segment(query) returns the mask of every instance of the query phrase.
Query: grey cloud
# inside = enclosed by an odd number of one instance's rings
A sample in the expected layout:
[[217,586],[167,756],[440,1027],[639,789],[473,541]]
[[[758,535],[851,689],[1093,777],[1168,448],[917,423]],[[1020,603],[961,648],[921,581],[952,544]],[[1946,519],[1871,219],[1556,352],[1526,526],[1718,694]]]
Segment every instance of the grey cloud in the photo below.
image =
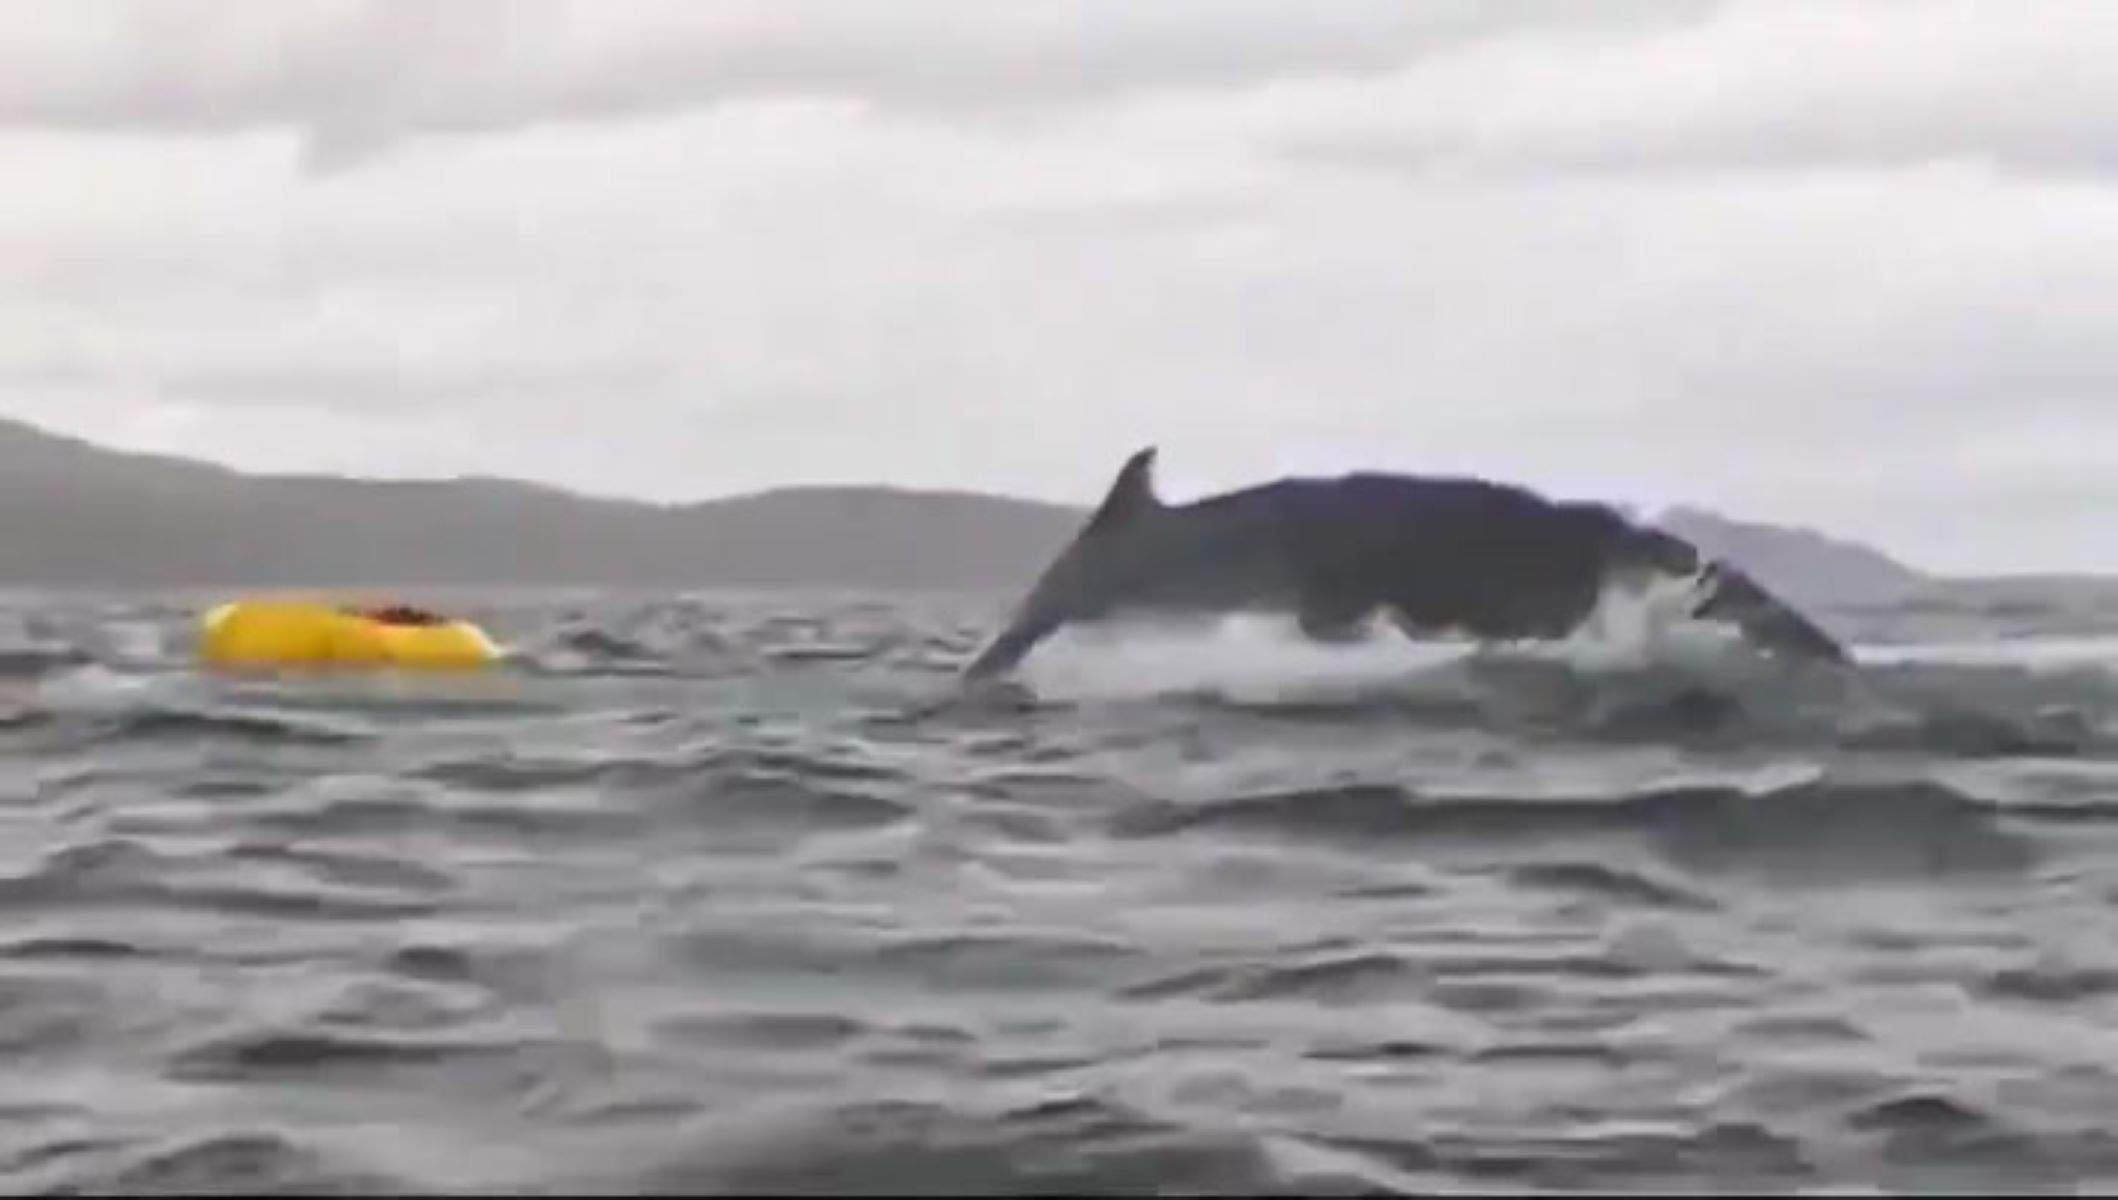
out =
[[664,389],[673,377],[668,366],[651,362],[625,361],[574,365],[502,364],[478,368],[405,366],[400,364],[269,366],[174,369],[159,373],[152,382],[157,393],[171,400],[236,406],[291,405],[332,407],[372,412],[379,406],[411,408],[465,402],[528,402],[588,399],[601,393],[635,396]]
[[2035,21],[2011,5],[1901,2],[1853,5],[1796,0],[1749,0],[1722,7],[1706,19],[1620,38],[1491,42],[1418,62],[1384,78],[1319,80],[1295,89],[1257,119],[1283,153],[1298,158],[1441,175],[1463,172],[1499,176],[1581,172],[1758,171],[1826,167],[1862,169],[1948,160],[1981,160],[2040,174],[2102,173],[2118,165],[2118,75],[2107,68],[2118,48],[2118,14],[2106,5],[2064,0],[2037,6]]
[[76,0],[62,8],[19,9],[1,17],[0,72],[0,123],[80,128],[222,129],[284,124],[306,131],[315,163],[334,165],[413,132],[507,129],[539,122],[674,110],[742,96],[835,95],[970,115],[1141,87],[1229,84],[1286,76],[1383,70],[1428,53],[1511,32],[1577,27],[1627,28],[1693,19],[1710,4],[1622,2],[1556,6],[1521,0],[1337,0],[1323,7],[1264,0],[855,0],[823,5],[784,0],[457,0],[436,4],[365,0]]
[[[2087,162],[2108,85],[2074,68],[2111,47],[2072,6],[2032,23],[1994,6],[1663,6],[1621,20],[1609,6],[1332,6],[1306,42],[1284,42],[1296,6],[1177,3],[890,7],[698,4],[506,9],[450,4],[169,7],[151,55],[123,26],[23,64],[0,36],[0,113],[79,128],[0,131],[12,169],[0,248],[20,269],[0,284],[0,408],[108,440],[270,469],[507,474],[602,491],[683,500],[796,481],[878,480],[1090,501],[1126,451],[1160,441],[1172,497],[1289,471],[1368,467],[1485,473],[1656,508],[1677,500],[1859,536],[1937,568],[2110,564],[2107,543],[2080,514],[2118,503],[2118,356],[2102,301],[2118,287],[2118,186],[2004,169],[2036,147]],[[513,136],[424,139],[330,179],[299,174],[296,134],[318,129],[355,155],[414,131],[479,128]],[[849,99],[730,105],[655,122],[572,120],[587,115],[836,91]],[[1276,150],[1293,145],[1369,155],[1390,170],[1347,170]],[[1003,101],[1049,101],[1033,121],[972,120]]]

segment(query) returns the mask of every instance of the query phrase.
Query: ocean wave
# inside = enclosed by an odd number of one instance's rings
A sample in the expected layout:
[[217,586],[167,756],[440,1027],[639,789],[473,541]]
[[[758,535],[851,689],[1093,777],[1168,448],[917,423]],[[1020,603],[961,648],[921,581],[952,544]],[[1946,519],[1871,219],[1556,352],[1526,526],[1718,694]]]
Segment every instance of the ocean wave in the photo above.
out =
[[33,679],[86,665],[94,661],[92,656],[79,647],[63,646],[24,646],[0,647],[0,679]]
[[[0,628],[0,646],[79,647],[91,660],[0,681],[1,1050],[14,1089],[0,1109],[0,1185],[18,1192],[295,1190],[596,1191],[1416,1192],[1449,1190],[2093,1186],[2118,1176],[2118,1154],[2082,1123],[2118,1102],[2096,1053],[2118,966],[2093,936],[2111,904],[2118,839],[2118,690],[2095,663],[1880,655],[1849,672],[1789,671],[1709,645],[1653,662],[1561,645],[1536,653],[1395,641],[1315,652],[1237,629],[1198,644],[1058,639],[986,703],[954,687],[990,616],[967,601],[516,593],[476,601],[525,657],[473,676],[218,676],[183,661],[189,607],[170,598],[30,599],[37,620]],[[1973,610],[1911,614],[1858,613],[1858,652],[1989,619]],[[98,640],[100,624],[156,631]]]
[[1534,800],[1502,796],[1422,796],[1412,789],[1389,783],[1349,784],[1205,801],[1145,803],[1116,816],[1114,830],[1134,837],[1196,832],[1231,832],[1332,840],[1356,846],[1442,845],[1461,841],[1544,840],[1592,835],[1633,835],[1674,863],[1701,872],[1759,868],[1811,877],[1838,875],[1855,880],[1908,873],[1927,875],[2022,871],[2039,860],[2035,842],[2004,827],[2004,809],[1929,781],[1874,783],[1826,780],[1759,791],[1727,786],[1678,786],[1601,798]]
[[[76,914],[103,909],[173,912],[194,911],[279,920],[387,922],[425,915],[435,910],[431,895],[407,896],[394,891],[294,881],[279,884],[223,878],[193,878],[199,865],[186,856],[161,852],[133,839],[112,838],[56,847],[29,871],[0,878],[0,898],[26,912],[59,910]],[[102,940],[62,940],[45,946],[73,945],[76,953],[85,953]]]
[[[243,1129],[158,1139],[124,1153],[95,1153],[93,1167],[74,1176],[66,1189],[96,1194],[177,1195],[241,1193],[263,1195],[319,1195],[396,1194],[415,1189],[405,1182],[365,1167],[279,1131]],[[79,1158],[85,1146],[63,1145],[70,1157]],[[98,1151],[112,1142],[100,1141],[93,1145]]]
[[277,742],[341,745],[372,739],[373,733],[346,724],[251,712],[148,707],[107,717],[101,722],[100,737],[113,741],[156,739],[162,738],[190,740],[206,737],[223,737],[268,743]]
[[1526,864],[1511,871],[1510,879],[1519,886],[1551,889],[1613,899],[1632,906],[1688,911],[1713,911],[1721,906],[1707,895],[1672,882],[1656,879],[1643,872],[1592,861],[1554,861]]
[[491,1060],[519,1054],[522,1042],[396,1033],[387,1036],[362,1033],[263,1029],[232,1033],[186,1046],[171,1054],[162,1068],[169,1077],[184,1081],[224,1081],[272,1075],[291,1075],[308,1078],[409,1067],[440,1068],[466,1059]]
[[1035,1102],[1012,1110],[984,1113],[913,1101],[850,1102],[711,1119],[692,1126],[682,1154],[601,1185],[658,1194],[729,1192],[859,1195],[916,1194],[1101,1195],[1161,1193],[1250,1194],[1288,1190],[1333,1192],[1343,1190],[1312,1174],[1283,1172],[1256,1138],[1238,1132],[1195,1129],[1140,1113],[1102,1098],[1085,1096]]

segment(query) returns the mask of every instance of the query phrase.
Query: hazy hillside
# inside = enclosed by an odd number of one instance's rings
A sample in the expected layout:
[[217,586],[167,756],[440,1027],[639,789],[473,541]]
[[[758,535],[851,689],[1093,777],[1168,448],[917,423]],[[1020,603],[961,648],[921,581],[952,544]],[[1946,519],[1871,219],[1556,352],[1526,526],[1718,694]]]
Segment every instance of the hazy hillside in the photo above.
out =
[[[0,419],[0,585],[141,586],[197,585],[592,584],[647,586],[812,586],[1012,589],[1023,584],[1071,535],[1085,515],[1081,509],[984,495],[857,486],[792,488],[691,505],[669,506],[589,497],[504,479],[392,482],[297,476],[252,476],[186,460],[121,453]],[[1812,533],[1731,521],[1692,509],[1665,516],[1670,528],[1742,563],[1793,598],[1877,599],[1922,585],[1924,577],[1874,551]]]
[[781,586],[1009,587],[1040,566],[1075,529],[1081,514],[1067,507],[980,496],[881,488],[796,488],[682,507],[586,497],[506,480],[394,482],[291,476],[250,476],[182,460],[116,453],[0,420],[0,583],[77,585],[472,583]]
[[1694,508],[1678,507],[1660,516],[1656,524],[1687,539],[1707,553],[1740,564],[1766,586],[1797,602],[1880,602],[1904,597],[1928,585],[1929,577],[1871,548],[1811,531],[1733,520]]

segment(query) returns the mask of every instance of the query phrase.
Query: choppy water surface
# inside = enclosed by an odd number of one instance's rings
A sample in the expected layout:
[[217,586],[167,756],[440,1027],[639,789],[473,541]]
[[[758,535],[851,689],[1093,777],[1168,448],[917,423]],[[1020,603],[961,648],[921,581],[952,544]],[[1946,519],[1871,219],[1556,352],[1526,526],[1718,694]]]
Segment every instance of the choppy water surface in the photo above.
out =
[[1654,667],[1592,647],[1487,656],[1393,643],[1324,652],[1237,627],[1210,642],[1059,640],[1030,663],[1035,694],[946,704],[951,676],[998,610],[988,598],[536,594],[456,598],[519,654],[510,669],[479,677],[212,678],[190,665],[189,622],[210,597],[8,597],[0,607],[0,1189],[29,1190],[1196,1191],[2113,1188],[2118,1178],[2118,701],[2116,613],[1936,608],[1823,614],[1868,663],[1853,681],[1788,675],[1709,647]]

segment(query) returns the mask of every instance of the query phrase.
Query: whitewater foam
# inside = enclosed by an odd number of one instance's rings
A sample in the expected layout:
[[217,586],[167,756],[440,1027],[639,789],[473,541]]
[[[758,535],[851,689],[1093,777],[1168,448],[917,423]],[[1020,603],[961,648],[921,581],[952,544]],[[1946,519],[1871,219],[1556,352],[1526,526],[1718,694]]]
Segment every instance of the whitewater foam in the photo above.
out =
[[1693,678],[1725,680],[1750,652],[1733,629],[1686,617],[1698,580],[1688,577],[1639,587],[1607,586],[1590,616],[1570,636],[1546,642],[1481,643],[1457,631],[1442,631],[1419,641],[1402,636],[1382,613],[1370,618],[1357,641],[1330,643],[1309,640],[1283,615],[1240,612],[1189,623],[1121,621],[1063,627],[1018,669],[1023,681],[1046,698],[1076,700],[1204,693],[1231,700],[1260,702],[1342,698],[1388,690],[1403,696],[1460,691],[1460,667],[1472,662],[1529,661],[1589,675],[1673,670]]
[[2061,637],[2016,637],[1961,641],[1863,646],[1859,651],[1862,662],[1893,666],[1902,664],[1984,666],[2018,666],[2030,669],[2102,668],[2118,670],[2118,635]]

